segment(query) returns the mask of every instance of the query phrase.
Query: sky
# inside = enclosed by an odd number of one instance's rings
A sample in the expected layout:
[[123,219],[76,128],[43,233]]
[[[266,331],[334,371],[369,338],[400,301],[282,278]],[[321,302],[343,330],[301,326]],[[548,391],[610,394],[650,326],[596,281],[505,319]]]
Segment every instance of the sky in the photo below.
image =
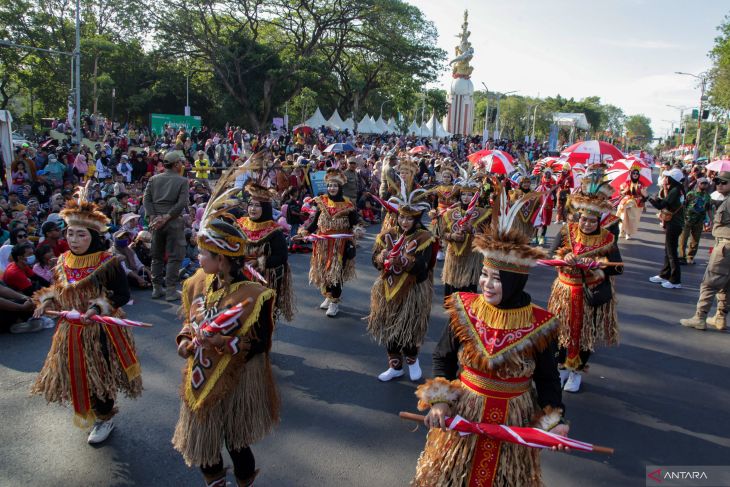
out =
[[[673,120],[676,128],[680,118],[679,111],[666,105],[697,107],[700,96],[697,81],[689,76],[676,75],[676,71],[698,74],[712,66],[708,56],[718,32],[716,28],[730,12],[730,3],[726,0],[614,0],[608,1],[576,0],[406,0],[421,9],[438,30],[438,45],[447,51],[449,60],[453,59],[465,10],[469,11],[470,40],[474,49],[472,81],[476,89],[483,89],[482,82],[492,91],[504,92],[518,90],[518,94],[543,97],[559,95],[579,99],[589,96],[599,96],[603,102],[621,107],[627,115],[643,114],[649,117],[656,137],[666,135]],[[444,73],[436,85],[448,91],[452,78],[450,69]]]

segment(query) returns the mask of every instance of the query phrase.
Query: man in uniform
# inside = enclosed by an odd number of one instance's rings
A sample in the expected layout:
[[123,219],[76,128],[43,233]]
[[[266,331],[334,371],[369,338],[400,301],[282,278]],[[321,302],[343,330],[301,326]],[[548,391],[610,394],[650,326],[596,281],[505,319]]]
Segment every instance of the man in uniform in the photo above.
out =
[[[166,153],[163,164],[166,171],[151,178],[145,189],[144,198],[144,207],[150,223],[149,228],[152,233],[151,256],[151,269],[153,288],[152,298],[159,298],[165,296],[166,301],[175,301],[180,298],[176,288],[179,280],[178,276],[181,263],[185,254],[186,242],[184,234],[184,222],[181,215],[188,205],[188,179],[180,175],[182,167],[182,162],[178,151]],[[167,291],[163,292],[163,261],[165,253],[167,254],[167,264],[164,283]]]
[[[719,330],[723,330],[726,326],[726,321],[728,302],[728,294],[730,290],[730,197],[730,171],[723,171],[712,181],[716,184],[716,189],[724,198],[715,212],[713,223],[712,234],[715,239],[715,244],[706,269],[700,288],[700,293],[695,315],[691,318],[679,320],[682,326],[705,330],[708,324]],[[717,299],[717,310],[715,316],[707,320],[707,315],[712,305],[715,295]]]

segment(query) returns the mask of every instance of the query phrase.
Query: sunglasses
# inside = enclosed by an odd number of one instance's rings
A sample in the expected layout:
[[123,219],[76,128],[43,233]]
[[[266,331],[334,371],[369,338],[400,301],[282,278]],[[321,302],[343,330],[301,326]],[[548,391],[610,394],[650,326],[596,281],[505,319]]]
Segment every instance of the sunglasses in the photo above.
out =
[[713,182],[717,185],[723,185],[728,184],[728,181],[723,180],[719,179],[714,179]]
[[19,234],[18,233],[17,238],[26,238],[29,236],[26,234]]

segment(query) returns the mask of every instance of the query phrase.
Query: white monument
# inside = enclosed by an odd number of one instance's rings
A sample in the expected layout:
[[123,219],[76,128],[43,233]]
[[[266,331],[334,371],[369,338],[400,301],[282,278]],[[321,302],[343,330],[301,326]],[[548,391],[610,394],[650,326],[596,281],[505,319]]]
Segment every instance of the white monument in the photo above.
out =
[[449,99],[450,106],[447,117],[447,131],[453,134],[468,135],[472,132],[474,116],[474,87],[470,77],[473,70],[469,63],[473,56],[474,50],[468,39],[470,35],[468,28],[468,11],[465,11],[462,31],[457,37],[461,40],[455,48],[456,57],[449,63],[453,66],[452,75],[453,79],[450,90]]

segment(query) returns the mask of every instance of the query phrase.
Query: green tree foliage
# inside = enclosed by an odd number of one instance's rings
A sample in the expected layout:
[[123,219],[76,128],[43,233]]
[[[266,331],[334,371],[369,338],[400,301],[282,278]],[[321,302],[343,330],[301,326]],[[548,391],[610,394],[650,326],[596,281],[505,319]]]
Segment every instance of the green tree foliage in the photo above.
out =
[[710,57],[713,61],[713,66],[710,72],[711,76],[710,81],[709,94],[711,102],[714,106],[722,108],[726,110],[730,110],[730,15],[728,15],[717,29],[720,33],[715,39],[715,43],[713,49],[709,52]]
[[643,148],[652,142],[653,132],[650,125],[651,121],[649,118],[643,115],[631,115],[626,119],[625,126],[630,148]]

